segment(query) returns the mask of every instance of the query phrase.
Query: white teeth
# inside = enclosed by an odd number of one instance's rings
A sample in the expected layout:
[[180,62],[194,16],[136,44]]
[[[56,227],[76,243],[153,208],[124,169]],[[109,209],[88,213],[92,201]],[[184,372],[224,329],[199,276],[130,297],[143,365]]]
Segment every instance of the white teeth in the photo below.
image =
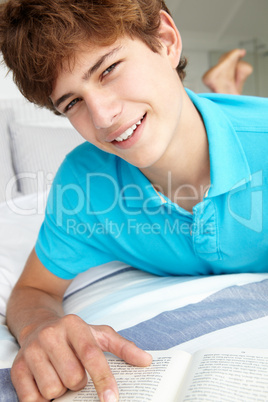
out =
[[133,126],[127,129],[125,132],[115,139],[115,141],[120,142],[127,139],[132,135],[134,131],[137,127],[137,126],[141,124],[141,120],[139,121],[135,124],[133,124]]
[[128,129],[123,133],[123,134],[115,139],[117,142],[121,142],[121,141],[125,140],[133,134],[134,130],[132,127]]

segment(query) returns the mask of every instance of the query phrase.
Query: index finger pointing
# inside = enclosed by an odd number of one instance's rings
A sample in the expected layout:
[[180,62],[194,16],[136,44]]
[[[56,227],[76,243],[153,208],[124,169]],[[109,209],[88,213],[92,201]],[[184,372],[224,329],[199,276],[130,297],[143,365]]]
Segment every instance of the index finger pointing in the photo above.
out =
[[83,324],[78,326],[74,325],[70,330],[68,336],[70,342],[78,358],[79,359],[91,378],[98,394],[100,400],[104,402],[114,402],[118,400],[119,395],[117,385],[106,358],[96,340],[90,326],[83,322]]

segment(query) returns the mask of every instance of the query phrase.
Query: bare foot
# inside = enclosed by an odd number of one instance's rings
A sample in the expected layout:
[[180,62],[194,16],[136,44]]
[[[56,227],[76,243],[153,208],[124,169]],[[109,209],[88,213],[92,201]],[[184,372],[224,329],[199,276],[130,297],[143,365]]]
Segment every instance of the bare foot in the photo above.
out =
[[253,71],[253,69],[252,65],[248,63],[243,60],[239,60],[238,64],[237,65],[236,74],[235,78],[237,90],[239,94],[242,94],[243,87],[245,82],[249,75],[251,75]]
[[222,55],[216,65],[210,69],[203,75],[202,80],[205,85],[209,87],[212,91],[217,93],[236,94],[241,94],[243,89],[244,84],[249,75],[253,72],[252,66],[248,63],[240,59],[246,55],[246,49],[235,49],[231,51]]

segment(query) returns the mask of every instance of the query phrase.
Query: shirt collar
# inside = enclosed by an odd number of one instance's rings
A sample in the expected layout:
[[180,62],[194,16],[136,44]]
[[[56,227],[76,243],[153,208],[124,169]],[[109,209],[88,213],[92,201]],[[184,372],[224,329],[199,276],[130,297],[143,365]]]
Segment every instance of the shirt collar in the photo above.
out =
[[203,119],[206,128],[209,146],[211,187],[208,193],[208,197],[212,197],[226,193],[240,185],[248,182],[251,178],[251,174],[247,159],[237,134],[231,122],[227,116],[215,102],[207,98],[208,94],[198,95],[189,90],[186,90],[193,103],[200,113]]

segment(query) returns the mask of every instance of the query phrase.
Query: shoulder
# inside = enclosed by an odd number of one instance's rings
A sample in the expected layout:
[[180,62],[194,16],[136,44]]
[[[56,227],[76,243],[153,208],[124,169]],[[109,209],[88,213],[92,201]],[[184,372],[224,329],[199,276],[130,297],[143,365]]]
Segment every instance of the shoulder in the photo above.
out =
[[85,142],[77,147],[67,155],[65,159],[67,164],[74,166],[81,169],[85,169],[92,172],[111,168],[116,162],[117,157],[115,155],[105,152],[93,145],[87,142]]
[[252,96],[236,95],[214,94],[199,94],[198,97],[202,99],[206,99],[219,107],[232,123],[233,127],[237,130],[248,131],[268,131],[268,98]]
[[55,179],[56,181],[60,180],[61,183],[66,181],[73,180],[80,183],[86,180],[86,176],[90,174],[99,173],[113,175],[117,175],[117,166],[119,162],[119,158],[116,156],[103,151],[88,142],[85,142],[77,147],[66,156],[59,169],[57,175]]
[[72,214],[82,217],[89,210],[96,211],[101,206],[102,210],[106,210],[113,200],[118,191],[118,186],[116,186],[121,169],[119,158],[111,154],[102,151],[91,144],[86,142],[80,145],[66,156],[57,173],[53,181],[50,191],[47,204],[46,215],[58,222],[55,224],[59,227],[59,215],[61,223],[65,218],[66,222]]
[[[233,133],[232,138],[236,137],[245,156],[251,172],[255,172],[261,169],[267,169],[268,135],[268,98],[238,95],[206,94],[202,94],[198,97],[208,103],[206,107],[210,109],[209,115],[214,127],[224,127],[224,121],[229,121],[228,125],[231,129],[228,133]],[[234,150],[233,145],[229,152],[233,153]],[[208,105],[213,105],[211,109]],[[216,120],[219,125],[215,124]]]

